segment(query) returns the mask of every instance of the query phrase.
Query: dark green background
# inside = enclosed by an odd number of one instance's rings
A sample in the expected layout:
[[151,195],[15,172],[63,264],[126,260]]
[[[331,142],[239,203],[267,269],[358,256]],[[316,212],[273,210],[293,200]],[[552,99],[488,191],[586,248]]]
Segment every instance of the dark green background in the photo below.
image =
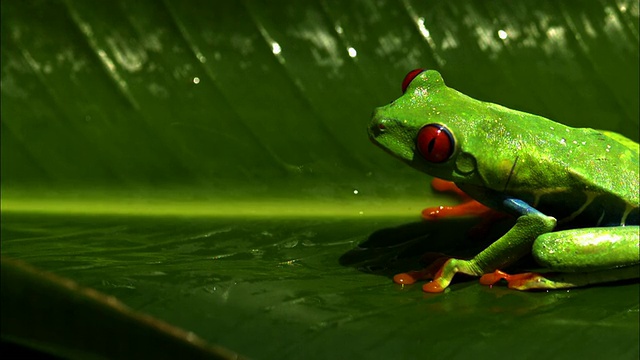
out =
[[[639,108],[638,3],[634,1],[170,1],[68,1],[2,1],[2,16],[2,254],[24,260],[116,296],[130,306],[192,331],[208,340],[255,358],[404,357],[499,356],[638,356],[638,283],[547,293],[522,293],[461,281],[443,295],[423,295],[418,286],[402,289],[388,280],[394,271],[413,267],[419,251],[469,249],[480,244],[468,242],[455,223],[418,225],[420,208],[452,200],[430,198],[429,179],[388,156],[370,143],[365,131],[373,109],[398,97],[403,76],[417,66],[439,70],[448,85],[472,97],[544,116],[569,125],[614,130],[638,141]],[[363,251],[352,250],[366,240]]]

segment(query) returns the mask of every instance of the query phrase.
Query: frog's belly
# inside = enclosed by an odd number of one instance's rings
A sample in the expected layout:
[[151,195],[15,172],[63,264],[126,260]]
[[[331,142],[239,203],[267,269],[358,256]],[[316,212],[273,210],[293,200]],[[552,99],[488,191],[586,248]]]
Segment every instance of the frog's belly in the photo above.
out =
[[558,221],[558,225],[569,225],[572,227],[587,227],[633,225],[638,225],[640,222],[640,213],[637,206],[632,206],[621,199],[607,194],[590,193],[582,191],[575,191],[573,192],[550,192],[537,196],[529,194],[522,197],[523,199],[543,213],[555,217]]

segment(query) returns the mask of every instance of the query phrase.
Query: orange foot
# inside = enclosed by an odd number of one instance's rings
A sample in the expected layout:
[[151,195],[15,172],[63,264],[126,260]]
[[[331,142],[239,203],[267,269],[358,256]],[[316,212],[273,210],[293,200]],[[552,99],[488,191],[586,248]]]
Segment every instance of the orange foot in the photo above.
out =
[[446,289],[439,282],[435,281],[431,281],[431,282],[424,284],[422,288],[424,292],[433,293],[440,293],[444,291]]
[[538,273],[531,272],[518,274],[510,275],[500,270],[496,270],[495,272],[483,275],[479,281],[482,285],[493,285],[502,279],[506,280],[510,289],[525,290],[540,288],[545,288],[540,286],[544,284],[547,280],[545,277]]
[[437,178],[434,178],[432,182],[432,186],[436,191],[443,192],[453,192],[459,196],[463,200],[462,204],[454,206],[440,206],[427,208],[422,211],[422,217],[427,220],[433,220],[451,217],[457,217],[473,215],[485,215],[494,211],[478,202],[474,200],[461,190],[452,182]]
[[393,281],[398,284],[404,285],[408,285],[413,284],[418,281],[425,278],[429,277],[425,268],[424,270],[408,271],[410,272],[396,274],[393,278]]
[[447,257],[440,257],[424,269],[420,270],[411,271],[404,273],[396,274],[393,279],[394,282],[401,285],[409,285],[414,283],[420,280],[429,279],[435,278],[443,265],[449,258]]

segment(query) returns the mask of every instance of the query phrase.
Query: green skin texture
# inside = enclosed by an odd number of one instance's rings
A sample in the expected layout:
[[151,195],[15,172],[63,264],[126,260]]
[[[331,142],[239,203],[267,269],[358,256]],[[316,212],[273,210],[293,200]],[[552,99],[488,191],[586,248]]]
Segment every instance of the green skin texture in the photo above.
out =
[[[450,259],[432,281],[443,291],[457,272],[480,276],[508,266],[529,252],[549,273],[517,288],[522,289],[543,289],[566,288],[640,277],[640,231],[638,226],[623,226],[628,215],[636,216],[639,203],[639,145],[619,134],[584,128],[572,128],[538,116],[516,111],[494,104],[478,101],[446,86],[440,74],[428,69],[415,77],[402,96],[390,104],[376,109],[369,130],[370,139],[387,152],[420,171],[453,182],[475,200],[491,208],[517,216],[516,224],[504,235],[471,260]],[[416,147],[416,138],[423,125],[436,123],[445,126],[454,137],[455,149],[450,159],[441,163],[432,163],[424,159]],[[521,200],[535,209],[540,199],[560,199],[576,209],[573,214],[557,220],[552,214],[537,212],[515,212],[503,204],[505,197]],[[554,231],[557,223],[568,223],[590,205],[596,198],[609,214],[618,211],[616,224],[598,224],[604,215],[588,219],[591,227]]]

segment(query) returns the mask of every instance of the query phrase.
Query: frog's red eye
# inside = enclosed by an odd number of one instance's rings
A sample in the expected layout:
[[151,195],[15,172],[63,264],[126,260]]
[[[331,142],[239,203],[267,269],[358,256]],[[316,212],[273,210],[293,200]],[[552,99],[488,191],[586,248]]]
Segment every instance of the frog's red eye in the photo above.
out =
[[416,69],[411,71],[405,76],[405,77],[402,83],[402,93],[404,94],[409,85],[412,81],[412,80],[425,70],[423,69]]
[[417,148],[423,157],[428,161],[434,163],[440,163],[448,160],[452,155],[454,151],[454,139],[448,129],[441,125],[437,124],[428,124],[419,131],[416,141]]

